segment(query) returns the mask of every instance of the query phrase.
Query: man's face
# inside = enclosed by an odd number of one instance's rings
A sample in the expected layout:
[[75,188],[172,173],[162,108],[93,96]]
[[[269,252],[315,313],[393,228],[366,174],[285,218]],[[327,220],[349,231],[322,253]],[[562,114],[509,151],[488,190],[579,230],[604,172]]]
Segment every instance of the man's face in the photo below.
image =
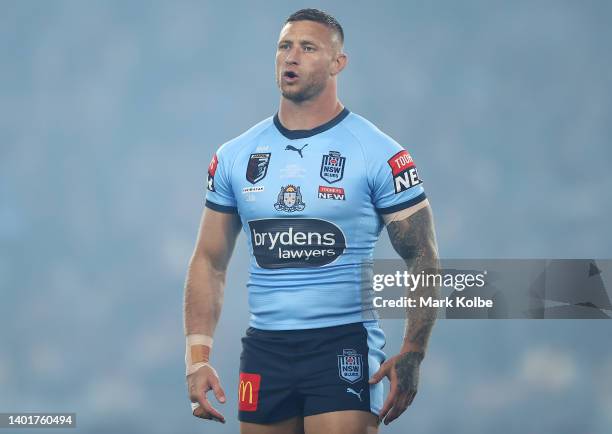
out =
[[314,98],[324,90],[332,76],[336,73],[335,59],[340,51],[340,44],[335,33],[323,24],[311,21],[298,21],[287,23],[281,31],[276,54],[276,81],[282,95],[286,98],[295,102],[301,102]]

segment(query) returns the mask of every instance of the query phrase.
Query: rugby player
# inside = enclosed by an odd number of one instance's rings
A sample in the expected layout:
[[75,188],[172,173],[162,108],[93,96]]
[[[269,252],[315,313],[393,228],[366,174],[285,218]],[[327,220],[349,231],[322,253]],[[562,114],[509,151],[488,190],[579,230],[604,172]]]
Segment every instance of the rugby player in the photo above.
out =
[[[276,53],[276,80],[281,93],[278,112],[219,148],[209,164],[206,202],[196,245],[188,270],[185,291],[185,323],[188,390],[194,416],[225,422],[224,416],[211,404],[207,391],[223,404],[227,399],[219,378],[209,359],[213,346],[213,335],[220,315],[227,267],[240,228],[245,232],[251,259],[248,287],[250,323],[242,342],[238,398],[240,429],[243,434],[314,433],[341,434],[376,433],[380,422],[391,423],[410,405],[416,394],[420,367],[435,318],[435,310],[409,312],[404,340],[398,354],[388,359],[383,352],[384,336],[369,300],[372,285],[364,276],[362,267],[372,266],[373,248],[385,224],[393,246],[413,273],[438,268],[437,249],[431,210],[410,153],[368,121],[344,107],[337,97],[337,78],[348,62],[343,49],[344,31],[334,17],[315,9],[303,9],[289,16],[281,30]],[[383,402],[383,377],[390,379],[390,393]],[[417,288],[427,297],[426,291],[436,292],[436,288]]]

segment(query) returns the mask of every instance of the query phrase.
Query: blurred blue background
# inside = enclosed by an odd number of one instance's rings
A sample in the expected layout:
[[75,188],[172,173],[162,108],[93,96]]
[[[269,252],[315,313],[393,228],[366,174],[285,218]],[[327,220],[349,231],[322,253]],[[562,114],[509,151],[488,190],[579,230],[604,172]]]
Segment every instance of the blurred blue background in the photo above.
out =
[[[336,16],[345,29],[349,65],[340,78],[339,96],[347,107],[371,120],[412,152],[435,212],[441,255],[448,258],[611,258],[612,57],[610,53],[612,3],[605,1],[320,2],[104,1],[0,1],[0,411],[77,411],[79,433],[237,433],[236,400],[239,340],[248,322],[245,287],[248,256],[242,234],[229,270],[225,302],[212,357],[230,399],[222,408],[229,422],[225,426],[191,418],[184,380],[182,313],[183,283],[202,209],[207,166],[215,148],[276,111],[279,97],[273,77],[275,43],[284,18],[301,7],[321,7]],[[381,433],[605,434],[612,432],[612,348],[608,321],[449,321],[437,323],[422,374],[421,389],[411,409]],[[397,351],[402,337],[402,321],[386,320],[388,354]],[[376,250],[378,258],[395,257],[384,234]]]

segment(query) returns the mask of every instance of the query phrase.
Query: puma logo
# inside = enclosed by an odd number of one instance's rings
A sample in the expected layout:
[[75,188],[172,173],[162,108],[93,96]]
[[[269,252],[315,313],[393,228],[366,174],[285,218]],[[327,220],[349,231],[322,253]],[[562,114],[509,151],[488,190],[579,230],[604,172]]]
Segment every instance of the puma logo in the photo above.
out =
[[357,392],[353,389],[349,387],[347,387],[346,391],[348,392],[346,393],[351,393],[355,395],[359,398],[360,401],[362,401],[361,394],[363,390],[364,389],[360,389],[360,390],[361,391]]
[[298,153],[302,159],[303,158],[302,151],[308,144],[305,144],[305,145],[298,149],[292,145],[287,145],[285,149],[286,150],[290,150],[298,152]]

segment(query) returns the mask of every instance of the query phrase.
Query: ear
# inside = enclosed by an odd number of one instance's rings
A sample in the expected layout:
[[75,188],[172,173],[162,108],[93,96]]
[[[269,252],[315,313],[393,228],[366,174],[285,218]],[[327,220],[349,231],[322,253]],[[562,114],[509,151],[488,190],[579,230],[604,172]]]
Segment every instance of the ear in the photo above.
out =
[[333,60],[331,71],[331,76],[335,76],[341,72],[346,66],[348,62],[348,57],[344,52],[340,51],[335,55],[335,57]]

